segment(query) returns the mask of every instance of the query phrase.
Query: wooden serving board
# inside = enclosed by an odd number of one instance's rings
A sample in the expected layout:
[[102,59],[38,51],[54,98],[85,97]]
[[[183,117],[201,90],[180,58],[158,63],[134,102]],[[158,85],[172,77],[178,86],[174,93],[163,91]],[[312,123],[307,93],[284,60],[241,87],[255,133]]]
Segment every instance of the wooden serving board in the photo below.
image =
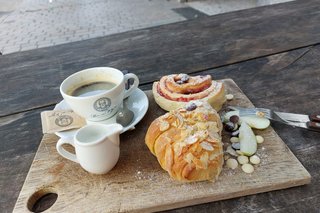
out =
[[[271,127],[265,130],[255,132],[265,137],[265,142],[259,145],[257,153],[261,158],[261,164],[255,166],[255,171],[251,174],[244,173],[239,166],[236,170],[230,170],[224,166],[223,170],[217,182],[182,183],[172,180],[166,172],[162,170],[156,159],[149,151],[144,143],[144,138],[148,127],[153,120],[164,113],[156,104],[150,91],[146,91],[150,102],[148,112],[142,121],[137,125],[135,130],[127,132],[121,135],[121,153],[119,161],[114,169],[105,175],[95,175],[87,173],[77,164],[63,158],[57,153],[55,146],[58,139],[55,135],[44,135],[15,206],[14,212],[28,212],[37,198],[49,192],[58,194],[57,200],[46,212],[125,212],[129,211],[142,212],[158,211],[226,199],[291,187],[310,183],[310,175],[281,139]],[[235,98],[226,104],[250,107],[254,106],[231,79],[224,80],[228,93],[232,93]],[[229,136],[224,136],[225,143]]]

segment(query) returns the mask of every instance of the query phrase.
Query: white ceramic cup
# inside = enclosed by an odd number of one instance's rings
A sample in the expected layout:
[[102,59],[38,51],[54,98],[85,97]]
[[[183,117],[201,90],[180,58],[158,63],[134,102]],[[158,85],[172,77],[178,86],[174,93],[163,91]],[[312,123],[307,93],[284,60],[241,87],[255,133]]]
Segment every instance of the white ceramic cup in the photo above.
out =
[[[82,127],[78,130],[72,139],[68,140],[60,139],[59,140],[56,145],[56,149],[60,155],[67,159],[80,164],[83,169],[91,173],[96,174],[104,174],[111,170],[115,166],[118,161],[120,152],[120,146],[119,135],[123,127],[119,124],[111,124],[107,125],[99,124],[93,124]],[[62,146],[64,144],[69,144],[75,147],[75,154],[69,152],[65,150]]]
[[[86,119],[90,121],[101,121],[109,118],[113,116],[118,110],[122,103],[123,99],[131,95],[132,92],[138,87],[139,83],[139,79],[135,74],[131,73],[125,75],[120,71],[114,68],[106,67],[97,67],[83,70],[73,74],[67,78],[63,81],[60,87],[60,92],[64,99],[73,111]],[[74,96],[71,94],[75,89],[85,85],[91,84],[97,82],[109,82],[116,85],[112,88],[103,92],[96,94],[84,97]],[[133,79],[134,81],[132,86],[127,90],[125,88],[125,83],[129,79]]]

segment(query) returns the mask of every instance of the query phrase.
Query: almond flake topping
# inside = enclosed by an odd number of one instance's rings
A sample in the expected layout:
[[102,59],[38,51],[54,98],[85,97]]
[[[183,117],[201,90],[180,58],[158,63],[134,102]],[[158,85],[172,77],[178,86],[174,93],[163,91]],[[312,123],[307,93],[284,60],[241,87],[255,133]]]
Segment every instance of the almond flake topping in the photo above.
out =
[[198,141],[198,137],[197,137],[193,135],[188,137],[185,139],[185,142],[188,144],[193,144],[197,142]]
[[209,133],[207,130],[201,130],[197,132],[196,133],[195,135],[199,137],[204,139],[207,138],[207,137]]
[[161,117],[165,119],[167,118],[171,115],[168,113],[166,113],[166,114]]
[[209,125],[209,131],[215,132],[219,132],[220,131],[217,125],[217,122],[207,122],[209,123],[208,127]]
[[184,160],[190,164],[192,161],[194,157],[192,154],[193,153],[189,153],[185,156]]
[[184,123],[183,118],[181,115],[182,114],[177,113],[174,115],[178,118],[178,122],[177,125],[178,123],[177,127],[183,124]]
[[199,107],[203,106],[203,102],[198,100],[194,100],[194,101],[191,102],[195,104],[198,106]]
[[210,143],[206,142],[202,142],[201,144],[200,142],[200,146],[204,149],[208,151],[213,151],[214,149]]
[[220,135],[216,132],[209,131],[209,136],[212,140],[213,142],[214,140],[215,139],[221,140],[219,139],[221,139]]
[[160,124],[160,131],[164,131],[168,129],[170,126],[170,124],[168,122],[164,121],[163,120]]
[[202,156],[201,154],[200,160],[202,164],[205,169],[208,167],[208,159],[209,157],[207,152],[205,152]]
[[180,110],[178,111],[183,113],[187,111],[185,108],[181,108],[182,109],[178,109]]

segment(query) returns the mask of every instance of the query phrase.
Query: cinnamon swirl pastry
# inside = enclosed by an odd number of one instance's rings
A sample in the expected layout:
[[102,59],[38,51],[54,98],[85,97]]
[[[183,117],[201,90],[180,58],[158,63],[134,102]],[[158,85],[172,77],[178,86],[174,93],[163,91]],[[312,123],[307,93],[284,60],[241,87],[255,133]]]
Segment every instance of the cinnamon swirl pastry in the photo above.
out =
[[188,102],[187,107],[171,111],[153,121],[149,127],[145,138],[145,142],[152,154],[155,155],[162,168],[168,172],[171,177],[177,180],[185,182],[210,180],[214,181],[221,172],[223,163],[223,149],[221,139],[222,124],[218,114],[208,103],[199,101]]
[[210,75],[200,76],[195,76],[193,77],[186,74],[171,74],[173,75],[163,76],[159,82],[154,82],[153,87],[153,93],[155,100],[160,107],[167,111],[173,110],[179,108],[184,107],[187,102],[194,100],[200,100],[207,101],[216,111],[220,110],[223,104],[226,100],[225,95],[225,91],[224,86],[222,82],[213,81]]

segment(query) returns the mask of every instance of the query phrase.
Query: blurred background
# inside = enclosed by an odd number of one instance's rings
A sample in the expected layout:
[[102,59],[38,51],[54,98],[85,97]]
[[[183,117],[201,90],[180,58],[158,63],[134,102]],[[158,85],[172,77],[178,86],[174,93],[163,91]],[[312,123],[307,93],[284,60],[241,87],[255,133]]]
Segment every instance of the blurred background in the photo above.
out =
[[0,0],[0,50],[1,54],[5,54],[68,43],[134,30],[192,19],[215,15],[232,11],[291,1],[291,0],[196,0],[189,1],[185,0]]

